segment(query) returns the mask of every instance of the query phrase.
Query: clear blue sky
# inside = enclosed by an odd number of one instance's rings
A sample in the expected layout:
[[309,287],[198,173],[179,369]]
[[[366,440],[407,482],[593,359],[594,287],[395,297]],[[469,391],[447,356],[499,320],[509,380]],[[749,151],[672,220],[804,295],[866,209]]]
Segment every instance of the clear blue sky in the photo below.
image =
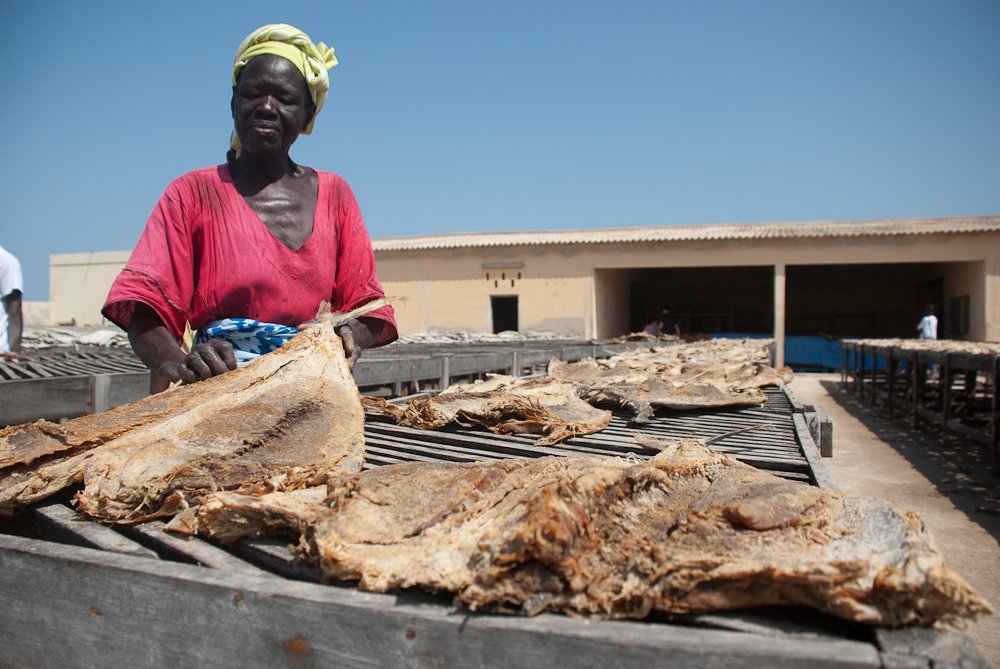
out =
[[1000,0],[786,0],[514,1],[229,2],[202,0],[53,2],[5,2],[0,12],[8,31],[0,46],[5,65],[0,243],[19,257],[24,267],[27,299],[48,299],[49,254],[132,249],[157,197],[171,179],[191,169],[223,162],[230,129],[229,101],[232,54],[244,35],[265,22],[289,22],[333,46],[342,64],[332,71],[332,92],[311,137],[301,137],[291,153],[298,162],[342,174],[353,186],[373,237],[436,233],[803,220],[828,220],[1000,214]]

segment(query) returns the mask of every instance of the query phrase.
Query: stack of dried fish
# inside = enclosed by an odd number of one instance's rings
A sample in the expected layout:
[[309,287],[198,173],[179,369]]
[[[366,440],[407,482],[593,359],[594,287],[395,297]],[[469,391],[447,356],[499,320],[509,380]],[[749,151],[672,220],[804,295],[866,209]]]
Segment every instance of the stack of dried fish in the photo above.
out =
[[610,413],[587,406],[628,407],[635,415],[635,423],[648,422],[656,408],[691,409],[760,405],[767,399],[760,387],[786,384],[791,378],[791,369],[776,370],[768,365],[770,340],[731,340],[721,339],[628,352],[605,360],[590,359],[570,364],[554,358],[549,364],[549,378],[528,380],[496,375],[483,382],[453,385],[435,396],[412,399],[404,408],[376,399],[365,399],[366,412],[386,415],[402,425],[423,429],[438,429],[451,423],[464,426],[479,425],[498,433],[537,433],[545,435],[537,444],[545,445],[605,428],[610,422]]
[[95,346],[125,348],[129,346],[127,335],[120,330],[82,326],[25,326],[21,345],[26,349],[41,349],[55,347]]
[[737,339],[716,339],[626,353],[603,360],[587,360],[570,364],[554,358],[549,364],[549,374],[553,379],[576,384],[582,397],[592,404],[622,406],[634,411],[636,423],[648,422],[657,407],[677,410],[760,405],[766,400],[761,387],[772,385],[782,386],[790,381],[792,374],[789,368],[775,369],[769,365],[771,340]]
[[860,345],[884,347],[892,347],[912,351],[923,351],[947,353],[964,353],[978,355],[1000,355],[1000,342],[978,342],[959,340],[898,339],[892,338],[882,338],[880,339],[847,339],[843,342]]

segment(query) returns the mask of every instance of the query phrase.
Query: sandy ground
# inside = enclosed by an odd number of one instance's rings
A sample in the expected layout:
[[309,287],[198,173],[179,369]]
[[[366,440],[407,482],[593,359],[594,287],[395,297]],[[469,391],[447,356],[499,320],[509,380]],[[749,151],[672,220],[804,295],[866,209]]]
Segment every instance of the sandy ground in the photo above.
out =
[[1000,669],[1000,504],[1000,478],[990,475],[988,450],[984,445],[952,434],[945,435],[934,429],[915,429],[909,421],[901,417],[890,419],[884,410],[859,401],[855,395],[841,388],[839,374],[805,374],[796,374],[791,389],[801,403],[821,406],[830,415],[834,428],[834,455],[824,461],[837,485],[847,494],[888,498],[905,509],[917,512],[925,521],[949,565],[965,578],[998,612],[968,627],[966,631],[992,666]]

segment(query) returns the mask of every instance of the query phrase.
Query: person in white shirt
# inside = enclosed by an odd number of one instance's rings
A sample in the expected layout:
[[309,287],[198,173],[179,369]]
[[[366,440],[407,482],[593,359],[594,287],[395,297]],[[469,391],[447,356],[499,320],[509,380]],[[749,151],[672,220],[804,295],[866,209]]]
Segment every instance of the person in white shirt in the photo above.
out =
[[22,308],[23,278],[20,263],[16,257],[0,246],[0,353],[20,350],[23,327]]
[[935,309],[933,305],[927,305],[924,317],[920,321],[917,326],[918,336],[921,339],[937,339],[938,320],[935,314]]

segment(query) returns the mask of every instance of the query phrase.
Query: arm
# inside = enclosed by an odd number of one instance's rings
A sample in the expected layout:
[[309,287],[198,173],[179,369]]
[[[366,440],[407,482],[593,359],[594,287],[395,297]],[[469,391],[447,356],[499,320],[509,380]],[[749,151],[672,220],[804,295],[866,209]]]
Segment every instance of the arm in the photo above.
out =
[[[340,180],[336,188],[338,239],[338,265],[330,301],[335,310],[345,312],[385,296],[375,271],[375,261],[370,239],[353,193],[345,182]],[[352,367],[360,355],[360,349],[355,352],[354,343],[364,349],[388,344],[398,337],[392,306],[384,306],[350,323],[350,331],[355,339],[349,343],[345,338],[345,351]]]
[[192,383],[236,369],[236,360],[231,346],[226,342],[217,340],[195,345],[189,354],[184,353],[154,310],[146,304],[136,303],[128,330],[129,341],[135,353],[151,371],[150,393],[155,393],[166,389],[170,384],[179,380]]
[[5,308],[8,318],[8,337],[9,347],[11,351],[19,351],[21,347],[21,342],[23,330],[22,298],[20,290],[15,290],[3,298]]

